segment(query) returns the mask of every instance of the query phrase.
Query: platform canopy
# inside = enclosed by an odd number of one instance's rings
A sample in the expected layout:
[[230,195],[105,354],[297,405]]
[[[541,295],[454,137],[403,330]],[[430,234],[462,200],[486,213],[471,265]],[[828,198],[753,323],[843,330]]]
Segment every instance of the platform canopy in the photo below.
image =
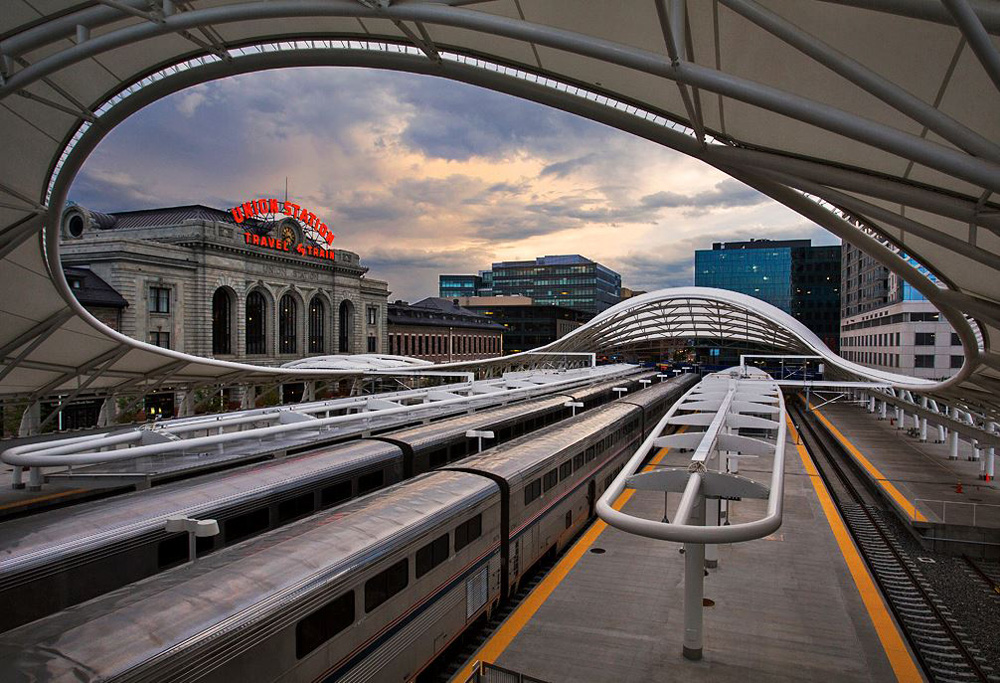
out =
[[[440,1],[424,0],[5,0],[0,15],[0,352],[0,395],[36,398],[55,391],[209,382],[281,372],[189,357],[125,338],[103,327],[77,304],[58,265],[60,217],[68,187],[85,159],[104,135],[129,114],[172,92],[227,75],[298,65],[344,65],[377,67],[451,78],[548,104],[642,136],[713,165],[870,253],[911,282],[942,310],[964,342],[966,361],[960,372],[936,390],[1000,406],[1000,357],[991,344],[1000,334],[1000,152],[1000,3],[978,0],[642,0],[626,3],[549,0]],[[940,289],[912,268],[912,258],[930,269],[944,287]]]

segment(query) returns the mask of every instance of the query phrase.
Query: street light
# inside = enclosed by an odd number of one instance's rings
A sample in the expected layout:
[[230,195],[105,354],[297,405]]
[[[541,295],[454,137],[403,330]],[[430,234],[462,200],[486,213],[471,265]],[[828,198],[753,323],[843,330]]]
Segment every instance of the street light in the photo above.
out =
[[165,530],[169,533],[188,532],[189,558],[192,563],[196,560],[196,538],[205,537],[212,537],[220,533],[219,525],[215,519],[200,520],[184,517],[172,517],[167,519]]
[[478,452],[482,453],[482,441],[484,438],[491,439],[495,438],[494,432],[487,430],[483,431],[477,430],[469,430],[465,433],[467,438],[478,438]]

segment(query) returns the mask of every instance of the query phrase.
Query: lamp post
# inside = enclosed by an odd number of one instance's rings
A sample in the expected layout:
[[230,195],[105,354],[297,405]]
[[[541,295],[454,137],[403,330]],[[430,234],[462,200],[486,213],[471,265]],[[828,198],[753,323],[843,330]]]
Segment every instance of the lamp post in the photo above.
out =
[[169,533],[187,532],[189,544],[189,560],[193,563],[196,559],[196,539],[200,537],[212,537],[220,533],[219,525],[215,519],[200,520],[184,517],[172,517],[167,519],[165,530]]
[[478,438],[478,452],[482,453],[482,442],[484,438],[491,439],[495,438],[494,432],[487,430],[482,431],[478,430],[469,430],[465,433],[467,438]]
[[563,407],[570,407],[572,410],[572,416],[575,417],[577,408],[583,408],[584,404],[582,402],[570,401],[563,404]]
[[628,389],[624,387],[613,387],[613,391],[617,393],[618,395],[619,400],[623,394],[627,393]]

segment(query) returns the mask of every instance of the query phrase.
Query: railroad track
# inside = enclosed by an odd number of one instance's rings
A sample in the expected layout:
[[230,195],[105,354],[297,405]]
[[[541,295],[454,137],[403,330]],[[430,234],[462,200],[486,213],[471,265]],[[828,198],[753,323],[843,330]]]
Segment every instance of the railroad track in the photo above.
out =
[[969,645],[967,635],[952,617],[949,608],[943,604],[921,573],[917,564],[900,542],[897,535],[886,520],[892,514],[868,488],[864,480],[847,461],[838,444],[807,415],[798,404],[790,404],[790,412],[809,451],[863,557],[920,662],[928,679],[937,683],[996,681],[1000,679],[981,659],[978,650]]
[[993,561],[976,560],[967,555],[963,555],[963,558],[971,572],[976,578],[987,586],[993,598],[1000,598],[1000,563]]

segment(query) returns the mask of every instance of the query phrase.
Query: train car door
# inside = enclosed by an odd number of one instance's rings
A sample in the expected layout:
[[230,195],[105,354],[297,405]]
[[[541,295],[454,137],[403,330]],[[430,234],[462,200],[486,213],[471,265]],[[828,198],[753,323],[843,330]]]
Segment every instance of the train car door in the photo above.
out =
[[592,479],[588,481],[587,496],[587,500],[589,513],[588,514],[589,517],[594,517],[596,513],[596,480]]

